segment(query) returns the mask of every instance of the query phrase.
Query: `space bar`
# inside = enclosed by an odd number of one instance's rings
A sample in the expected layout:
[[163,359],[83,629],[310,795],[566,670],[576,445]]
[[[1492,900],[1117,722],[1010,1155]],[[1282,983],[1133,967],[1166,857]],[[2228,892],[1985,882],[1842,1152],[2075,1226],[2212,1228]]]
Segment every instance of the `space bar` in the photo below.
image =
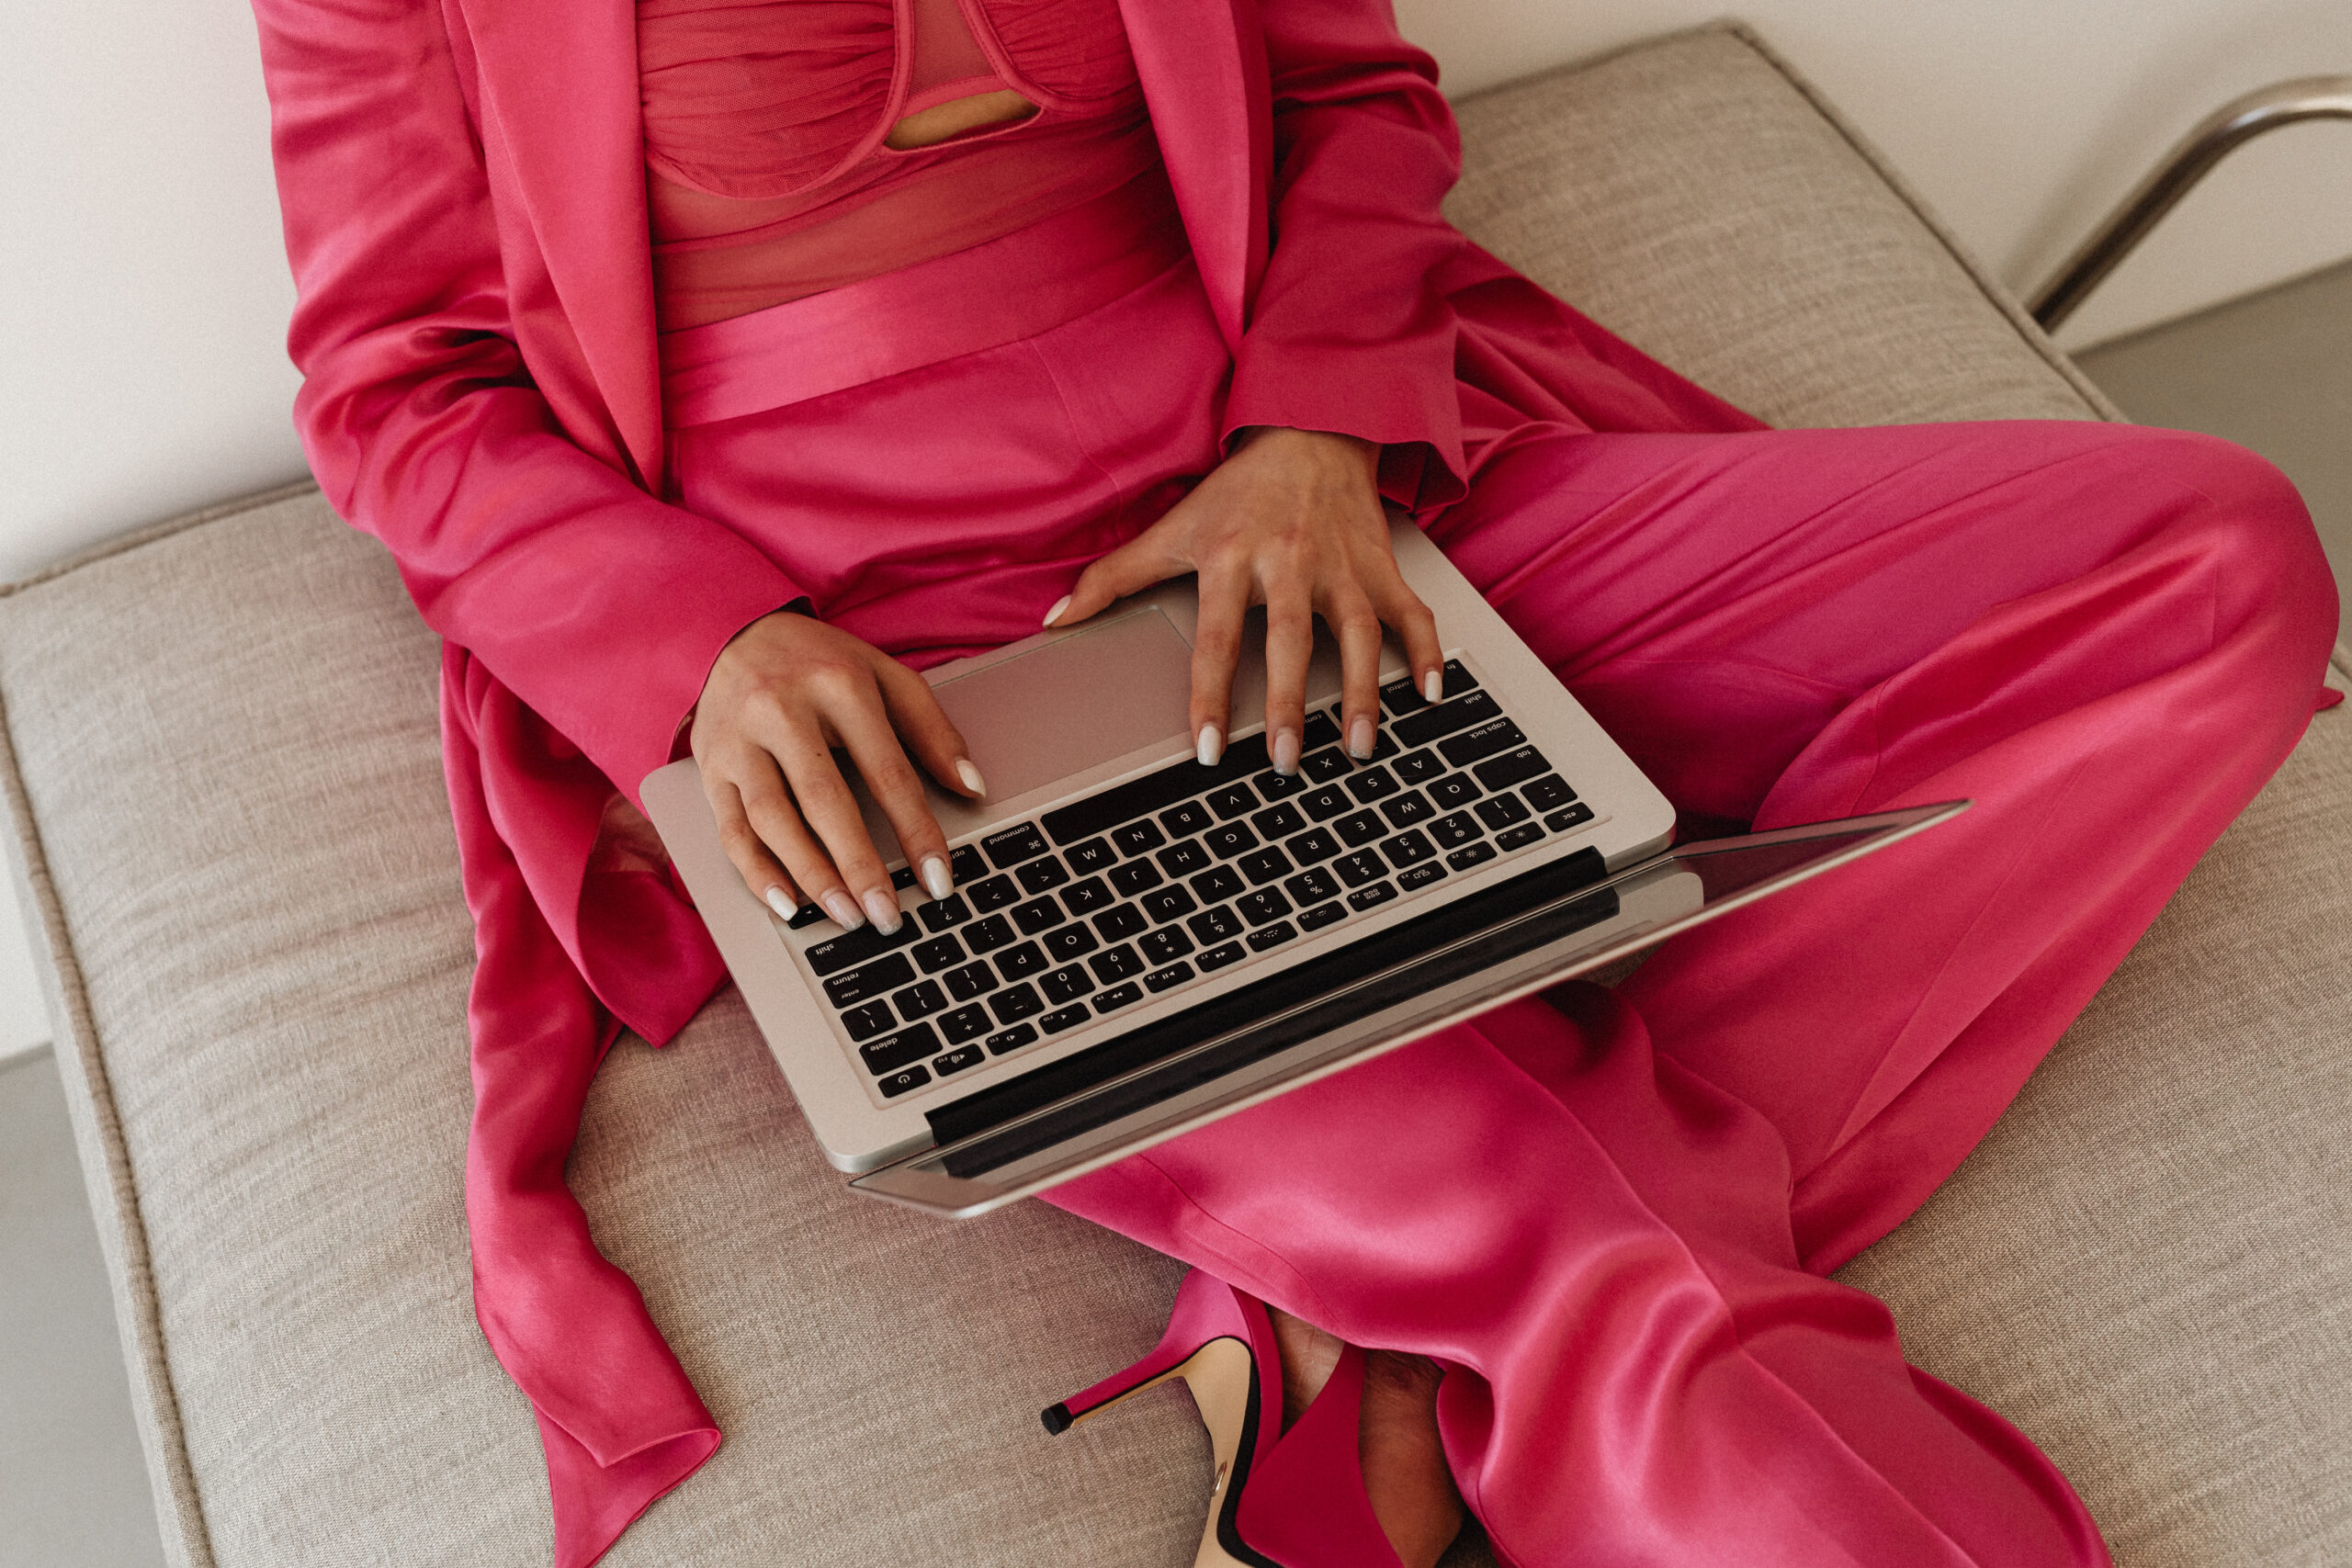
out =
[[1190,758],[1044,815],[1041,822],[1057,845],[1064,847],[1226,784],[1266,770],[1270,764],[1263,733],[1230,743],[1218,762],[1206,767]]

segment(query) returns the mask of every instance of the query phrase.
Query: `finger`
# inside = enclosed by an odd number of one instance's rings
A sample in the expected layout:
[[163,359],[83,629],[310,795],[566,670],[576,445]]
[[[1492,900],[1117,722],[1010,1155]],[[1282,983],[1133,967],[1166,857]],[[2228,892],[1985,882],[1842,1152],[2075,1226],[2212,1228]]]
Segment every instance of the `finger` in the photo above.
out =
[[1231,688],[1240,652],[1240,640],[1249,603],[1248,581],[1238,572],[1224,570],[1204,570],[1199,583],[1198,614],[1191,668],[1191,728],[1196,740],[1196,757],[1203,765],[1212,765],[1222,758],[1228,728]]
[[1064,627],[1084,620],[1122,597],[1193,570],[1192,564],[1172,550],[1173,532],[1157,524],[1131,541],[1096,560],[1082,572],[1072,592],[1047,612],[1044,624],[1048,627]]
[[1304,722],[1304,697],[1307,671],[1314,646],[1314,604],[1305,585],[1290,579],[1268,584],[1266,660],[1267,681],[1265,716],[1268,749],[1276,772],[1291,775],[1297,772]]
[[750,819],[737,785],[707,771],[701,778],[724,851],[750,891],[783,919],[789,919],[797,911],[799,896],[795,881],[774,855]]
[[922,782],[876,694],[838,710],[826,709],[826,716],[850,754],[868,791],[889,821],[910,866],[914,866],[919,883],[934,897],[943,897],[952,891],[945,839],[931,809]]
[[879,656],[874,668],[888,719],[919,763],[945,787],[978,800],[987,794],[986,781],[971,760],[967,745],[938,701],[933,687],[921,674],[888,656]]
[[1443,652],[1434,615],[1403,579],[1392,558],[1385,559],[1385,572],[1377,573],[1366,586],[1379,618],[1397,630],[1416,688],[1429,703],[1440,701],[1442,695]]
[[1347,591],[1334,596],[1325,614],[1340,645],[1342,679],[1341,731],[1348,752],[1357,760],[1370,759],[1375,748],[1379,711],[1379,671],[1382,649],[1381,623],[1370,599],[1351,584]]
[[[763,694],[745,704],[746,732],[776,759],[800,815],[841,879],[870,920],[886,933],[897,931],[902,918],[889,878],[865,829],[864,819],[821,733],[808,717],[787,710]],[[866,702],[880,707],[869,676],[861,668],[843,674],[827,671],[812,678],[820,685],[833,685],[832,703],[820,701],[819,711],[853,706],[854,685],[864,684]]]
[[847,889],[830,858],[808,830],[792,799],[773,756],[748,746],[739,790],[745,815],[759,840],[775,853],[808,897],[846,931],[859,929],[866,918],[856,898]]

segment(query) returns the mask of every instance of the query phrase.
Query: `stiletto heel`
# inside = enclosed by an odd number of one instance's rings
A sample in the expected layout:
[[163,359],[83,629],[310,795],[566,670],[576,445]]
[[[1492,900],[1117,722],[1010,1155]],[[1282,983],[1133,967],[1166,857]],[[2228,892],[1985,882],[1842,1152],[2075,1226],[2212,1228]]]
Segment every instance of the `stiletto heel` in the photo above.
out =
[[1179,1376],[1186,1382],[1211,1437],[1216,1475],[1195,1568],[1402,1568],[1372,1508],[1362,1474],[1358,1432],[1365,1369],[1364,1351],[1346,1346],[1328,1384],[1287,1434],[1283,1432],[1280,1356],[1264,1303],[1196,1269],[1185,1278],[1160,1343],[1138,1362],[1041,1413],[1047,1432],[1058,1435],[1143,1390]]

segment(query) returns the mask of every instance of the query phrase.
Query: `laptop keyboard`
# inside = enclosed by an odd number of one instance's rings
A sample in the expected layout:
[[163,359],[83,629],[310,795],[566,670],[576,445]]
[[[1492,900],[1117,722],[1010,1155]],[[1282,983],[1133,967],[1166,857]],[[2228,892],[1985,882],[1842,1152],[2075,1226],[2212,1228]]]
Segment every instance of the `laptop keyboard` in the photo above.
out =
[[[1448,661],[1441,702],[1429,705],[1406,678],[1381,689],[1386,721],[1369,761],[1349,760],[1329,710],[1308,714],[1297,775],[1272,772],[1262,735],[1233,742],[1213,768],[1187,759],[953,850],[955,894],[917,905],[892,936],[868,926],[811,945],[803,955],[880,1095],[893,1099],[1158,997],[1279,953],[1286,943],[1438,887],[1445,881],[1592,822],[1594,814],[1459,660]],[[788,923],[798,930],[826,918],[807,906]],[[901,890],[914,886],[910,870],[894,874]]]

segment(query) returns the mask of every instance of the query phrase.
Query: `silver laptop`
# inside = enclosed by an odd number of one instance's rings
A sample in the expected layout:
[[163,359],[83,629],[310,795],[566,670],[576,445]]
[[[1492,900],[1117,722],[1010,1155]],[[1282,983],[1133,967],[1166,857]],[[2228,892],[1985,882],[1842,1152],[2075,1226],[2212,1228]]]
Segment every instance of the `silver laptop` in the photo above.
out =
[[1393,648],[1385,655],[1381,741],[1373,760],[1351,761],[1340,745],[1338,651],[1318,634],[1300,773],[1274,773],[1262,738],[1262,628],[1236,682],[1228,749],[1213,767],[1195,761],[1187,715],[1195,595],[1190,578],[1126,601],[1088,623],[935,668],[927,675],[995,794],[977,806],[933,789],[931,803],[953,849],[954,895],[932,901],[916,886],[878,809],[863,803],[908,915],[897,934],[842,930],[811,907],[787,921],[750,895],[723,852],[693,761],[672,763],[644,782],[644,802],[827,1156],[861,1192],[951,1216],[977,1215],[1544,986],[1597,969],[1661,939],[1955,815],[1965,801],[1672,847],[1672,807],[1420,532],[1399,521],[1391,531],[1402,574],[1432,611],[1448,650],[1442,700],[1424,702]]

